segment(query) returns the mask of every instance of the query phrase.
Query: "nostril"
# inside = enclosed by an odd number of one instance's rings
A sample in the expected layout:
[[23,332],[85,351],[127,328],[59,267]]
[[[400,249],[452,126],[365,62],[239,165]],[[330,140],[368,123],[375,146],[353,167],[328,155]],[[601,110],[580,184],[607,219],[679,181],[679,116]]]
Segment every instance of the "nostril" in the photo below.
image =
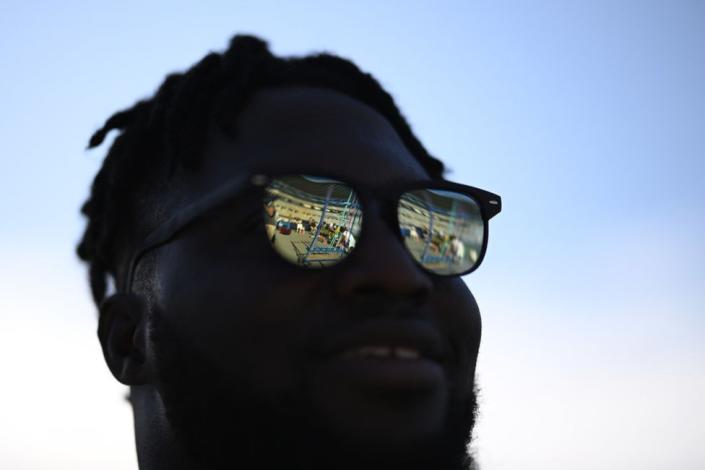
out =
[[416,289],[410,293],[409,298],[414,301],[415,304],[421,304],[425,302],[428,297],[430,293],[430,289],[420,286]]
[[390,296],[391,293],[395,297],[402,297],[410,300],[421,301],[427,297],[429,292],[427,289],[422,286],[409,286],[405,288],[395,289],[390,290],[385,286],[373,283],[357,285],[352,293],[352,294],[358,297],[366,297],[370,298],[375,297]]
[[433,286],[432,282],[425,274],[414,267],[403,269],[376,269],[371,266],[365,266],[350,270],[343,274],[337,281],[338,292],[342,297],[346,297],[352,300],[381,299],[394,299],[417,305],[424,303],[430,294]]

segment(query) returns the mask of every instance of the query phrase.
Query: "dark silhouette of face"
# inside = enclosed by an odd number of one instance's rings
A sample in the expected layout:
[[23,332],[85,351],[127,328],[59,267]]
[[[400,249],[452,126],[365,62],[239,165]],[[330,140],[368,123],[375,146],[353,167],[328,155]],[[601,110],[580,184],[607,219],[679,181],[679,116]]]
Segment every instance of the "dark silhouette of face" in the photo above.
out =
[[[263,231],[248,221],[254,211],[263,212],[262,202],[246,197],[222,208],[156,251],[156,293],[152,316],[153,340],[157,348],[158,387],[177,435],[194,453],[214,465],[240,461],[279,462],[292,468],[344,468],[358,465],[394,467],[461,468],[475,413],[474,375],[481,329],[478,305],[461,279],[434,277],[418,268],[376,206],[365,207],[365,235],[345,262],[326,269],[304,269],[288,263],[273,251]],[[371,108],[338,92],[304,87],[259,91],[238,118],[233,139],[214,130],[206,148],[203,167],[183,182],[184,204],[240,173],[288,172],[333,176],[383,189],[388,183],[429,178],[386,120]],[[416,349],[423,357],[416,359],[347,355],[366,346]]]

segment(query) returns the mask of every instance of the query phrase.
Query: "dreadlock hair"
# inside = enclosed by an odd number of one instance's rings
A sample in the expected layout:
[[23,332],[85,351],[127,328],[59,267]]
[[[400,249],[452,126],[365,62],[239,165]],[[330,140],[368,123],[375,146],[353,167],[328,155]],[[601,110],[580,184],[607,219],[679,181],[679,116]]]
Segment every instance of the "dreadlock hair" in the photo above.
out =
[[444,170],[443,164],[430,155],[413,133],[391,97],[371,75],[362,71],[350,61],[330,54],[319,54],[300,57],[276,57],[269,51],[267,43],[257,37],[237,35],[231,41],[228,49],[222,53],[210,53],[186,72],[169,74],[154,95],[112,115],[90,138],[88,148],[99,147],[111,130],[120,130],[93,182],[90,195],[80,210],[88,220],[83,236],[77,247],[78,256],[89,265],[90,286],[95,303],[99,304],[105,297],[110,276],[119,290],[126,258],[130,253],[129,247],[131,238],[144,236],[160,218],[159,208],[152,205],[150,196],[164,190],[170,179],[179,171],[197,171],[210,124],[214,124],[227,135],[235,135],[233,115],[239,112],[253,93],[262,88],[297,86],[322,87],[343,93],[372,107],[389,121],[403,142],[432,178],[441,178]]

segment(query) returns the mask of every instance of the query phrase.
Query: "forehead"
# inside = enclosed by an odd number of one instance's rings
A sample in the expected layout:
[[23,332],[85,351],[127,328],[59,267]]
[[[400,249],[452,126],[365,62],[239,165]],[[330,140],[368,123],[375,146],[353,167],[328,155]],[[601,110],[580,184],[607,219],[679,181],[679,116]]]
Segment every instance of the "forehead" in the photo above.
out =
[[389,122],[375,110],[361,102],[338,92],[319,88],[290,87],[263,90],[256,93],[235,120],[236,136],[227,136],[215,131],[211,134],[203,156],[203,165],[198,177],[200,185],[211,186],[242,172],[303,173],[337,176],[352,182],[359,182],[371,185],[382,185],[390,181],[429,179],[428,175],[412,154],[407,149]]

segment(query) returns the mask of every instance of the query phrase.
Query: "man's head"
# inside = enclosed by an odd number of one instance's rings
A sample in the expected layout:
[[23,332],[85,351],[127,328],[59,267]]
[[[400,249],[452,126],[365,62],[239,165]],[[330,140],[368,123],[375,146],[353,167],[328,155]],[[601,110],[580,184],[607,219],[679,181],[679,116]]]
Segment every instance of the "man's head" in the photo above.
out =
[[[91,139],[91,146],[99,145],[111,129],[120,129],[83,211],[90,219],[78,253],[90,266],[92,291],[101,311],[99,335],[107,363],[117,379],[131,388],[141,466],[154,469],[160,459],[201,462],[216,468],[239,464],[244,468],[308,468],[415,468],[461,468],[475,415],[474,374],[481,330],[478,306],[460,278],[435,276],[421,268],[409,254],[380,206],[365,207],[365,235],[346,261],[323,269],[301,269],[278,256],[258,223],[252,223],[253,210],[262,220],[263,202],[245,195],[215,209],[142,258],[128,287],[129,262],[149,232],[238,175],[296,173],[331,175],[380,192],[391,183],[441,180],[443,165],[429,155],[410,130],[391,99],[372,78],[341,58],[323,55],[294,59],[275,58],[257,38],[236,37],[225,54],[210,54],[185,74],[170,75],[154,97],[112,117]],[[108,279],[113,279],[116,293],[106,298]],[[401,358],[411,348],[413,359]]]

